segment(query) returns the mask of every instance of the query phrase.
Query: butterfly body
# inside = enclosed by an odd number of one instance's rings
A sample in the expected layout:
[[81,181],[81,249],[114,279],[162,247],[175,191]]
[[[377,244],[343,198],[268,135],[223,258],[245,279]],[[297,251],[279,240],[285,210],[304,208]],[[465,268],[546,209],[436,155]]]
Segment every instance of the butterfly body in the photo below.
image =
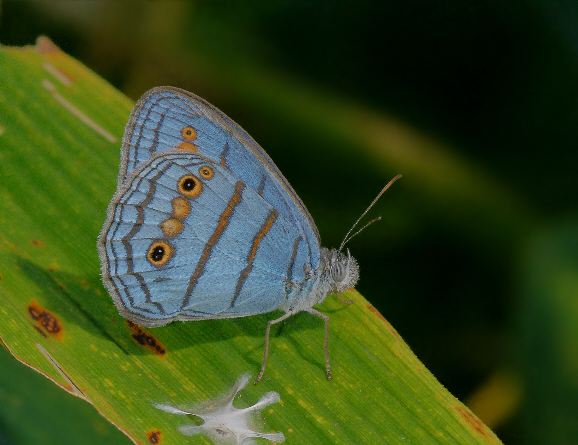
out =
[[358,280],[358,266],[354,259],[339,252],[321,247],[317,229],[304,205],[270,158],[241,128],[213,106],[192,94],[172,87],[158,87],[146,93],[135,106],[126,128],[121,151],[121,164],[116,192],[108,208],[107,217],[98,241],[103,280],[121,315],[143,326],[156,327],[175,321],[240,317],[280,310],[288,315],[305,310],[328,319],[311,308],[331,293],[353,287]]

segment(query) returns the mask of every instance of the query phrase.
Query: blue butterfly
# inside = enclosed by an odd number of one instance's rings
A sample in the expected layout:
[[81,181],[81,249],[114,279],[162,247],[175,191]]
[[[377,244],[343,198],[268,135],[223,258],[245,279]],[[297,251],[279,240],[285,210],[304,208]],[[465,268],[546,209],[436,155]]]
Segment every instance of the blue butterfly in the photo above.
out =
[[325,350],[327,377],[331,378],[328,350],[328,317],[311,307],[330,294],[354,287],[360,271],[354,258],[341,252],[348,236],[338,251],[321,247],[319,234],[311,216],[298,196],[264,150],[239,126],[215,107],[193,94],[173,87],[157,87],[147,92],[137,103],[130,116],[123,139],[117,190],[108,207],[107,218],[98,240],[98,249],[102,267],[102,279],[122,316],[140,325],[157,328],[175,320],[183,321],[240,317],[280,310],[286,311],[283,316],[269,322],[266,331],[264,360],[256,384],[261,378],[266,367],[271,326],[300,311],[306,311],[325,320]]

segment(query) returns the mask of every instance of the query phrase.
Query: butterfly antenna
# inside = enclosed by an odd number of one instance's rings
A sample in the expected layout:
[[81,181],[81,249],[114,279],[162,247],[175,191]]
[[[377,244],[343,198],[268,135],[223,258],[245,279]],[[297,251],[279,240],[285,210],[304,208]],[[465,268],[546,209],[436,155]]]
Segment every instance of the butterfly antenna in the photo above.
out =
[[341,252],[345,244],[371,224],[381,219],[381,217],[376,218],[372,220],[351,236],[349,236],[350,234],[358,224],[360,221],[368,212],[379,199],[395,181],[399,179],[403,175],[398,175],[391,179],[388,183],[379,193],[366,210],[365,210],[347,233],[343,240],[339,249]]
[[360,233],[366,228],[373,223],[378,221],[381,220],[381,216],[375,218],[363,226],[363,227],[343,241],[342,245],[344,246],[353,238]]

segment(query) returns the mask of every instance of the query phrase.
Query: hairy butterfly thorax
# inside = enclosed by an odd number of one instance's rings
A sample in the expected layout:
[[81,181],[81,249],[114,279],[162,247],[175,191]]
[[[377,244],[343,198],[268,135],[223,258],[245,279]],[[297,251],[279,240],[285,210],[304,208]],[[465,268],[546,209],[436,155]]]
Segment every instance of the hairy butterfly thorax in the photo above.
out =
[[321,304],[328,295],[344,291],[355,287],[359,278],[359,267],[356,260],[350,256],[349,251],[347,256],[335,249],[329,249],[322,247],[320,250],[320,260],[319,265],[315,272],[309,279],[309,285],[303,286],[303,290],[293,303],[285,309],[294,313],[317,304]]

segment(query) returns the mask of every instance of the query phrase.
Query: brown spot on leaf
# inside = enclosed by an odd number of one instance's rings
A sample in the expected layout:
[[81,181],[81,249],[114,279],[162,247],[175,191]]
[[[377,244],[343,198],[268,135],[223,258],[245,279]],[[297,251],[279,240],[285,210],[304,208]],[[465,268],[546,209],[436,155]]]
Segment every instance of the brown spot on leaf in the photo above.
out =
[[368,303],[367,308],[369,311],[370,312],[382,321],[387,324],[389,324],[389,323],[385,318],[373,305],[369,304]]
[[369,304],[366,306],[369,311],[375,315],[384,322],[387,323],[388,323],[384,316],[373,306],[374,305]]
[[472,429],[486,438],[495,439],[495,437],[491,430],[479,419],[472,413],[469,410],[462,406],[455,406],[451,408],[456,410],[460,415]]
[[143,328],[131,321],[127,320],[126,322],[131,330],[131,335],[134,340],[140,345],[145,347],[163,358],[166,353],[166,348],[151,334],[145,331]]
[[153,430],[155,431],[150,431],[147,433],[147,437],[148,441],[152,444],[158,444],[160,443],[162,439],[161,436],[161,432],[158,430]]
[[400,335],[397,332],[385,318],[373,305],[369,304],[366,306],[369,311],[376,316],[384,323],[387,328],[397,339],[401,339]]
[[[48,311],[44,309],[36,302],[32,301],[28,307],[28,312],[31,318],[40,325],[41,328],[49,334],[55,337],[59,340],[61,340],[62,326],[58,319],[55,315]],[[36,325],[35,328],[38,332],[39,329]]]
[[31,245],[32,244],[39,247],[44,247],[45,245],[45,243],[41,241],[34,239],[32,239],[31,241]]

